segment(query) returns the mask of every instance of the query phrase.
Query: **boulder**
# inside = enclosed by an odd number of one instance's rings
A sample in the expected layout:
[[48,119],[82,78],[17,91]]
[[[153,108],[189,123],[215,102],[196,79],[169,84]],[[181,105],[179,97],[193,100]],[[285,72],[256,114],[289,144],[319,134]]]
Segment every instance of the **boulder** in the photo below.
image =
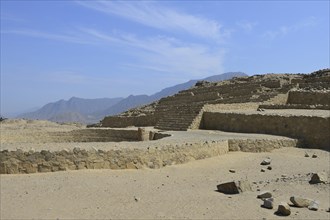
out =
[[264,192],[260,192],[257,196],[257,198],[264,199],[269,198],[273,197],[272,196],[271,192],[267,191],[262,191]]
[[307,207],[311,204],[312,200],[310,199],[299,197],[295,196],[291,196],[293,197],[290,197],[290,201],[292,202],[294,206],[299,207]]
[[277,214],[283,216],[289,216],[291,213],[290,206],[285,202],[281,202],[278,207]]
[[252,189],[250,183],[246,180],[242,180],[240,181],[236,181],[228,182],[217,185],[217,187],[218,191],[227,194],[236,194],[241,193],[247,191],[252,191]]
[[314,173],[312,176],[310,181],[308,182],[311,184],[323,183],[327,182],[327,176],[325,172],[322,172],[318,173]]
[[263,207],[269,209],[273,209],[274,203],[274,199],[272,198],[267,198],[262,201],[264,202],[262,206]]
[[271,161],[272,160],[268,157],[266,158],[259,164],[264,165],[270,165]]
[[314,201],[316,200],[312,201],[308,207],[309,210],[317,211],[319,207],[319,201]]

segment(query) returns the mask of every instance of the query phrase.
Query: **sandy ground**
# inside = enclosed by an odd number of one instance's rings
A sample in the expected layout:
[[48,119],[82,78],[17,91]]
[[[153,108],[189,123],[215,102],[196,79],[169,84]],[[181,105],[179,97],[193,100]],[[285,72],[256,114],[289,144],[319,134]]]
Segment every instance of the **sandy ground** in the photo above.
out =
[[[329,184],[309,185],[310,173],[324,171],[329,175],[330,169],[330,157],[329,152],[318,150],[307,150],[310,155],[316,152],[317,158],[304,157],[306,150],[296,148],[284,148],[268,153],[251,153],[233,152],[217,157],[191,162],[187,164],[171,166],[160,169],[122,170],[91,170],[69,171],[50,173],[41,173],[28,175],[1,175],[1,219],[264,219],[330,219],[330,213],[325,211],[330,207],[330,189]],[[288,201],[291,195],[302,196],[320,201],[320,207],[318,211],[311,211],[306,208],[299,208],[291,207],[292,214],[287,217],[281,217],[274,214],[276,208],[271,210],[260,207],[262,201],[256,198],[259,191],[270,190],[275,200],[275,208],[280,201]],[[216,185],[226,181],[246,179],[251,183],[253,191],[235,195],[226,195],[216,191]],[[271,157],[273,169],[262,172],[260,162],[267,156]],[[235,169],[237,173],[230,173],[228,169]]]

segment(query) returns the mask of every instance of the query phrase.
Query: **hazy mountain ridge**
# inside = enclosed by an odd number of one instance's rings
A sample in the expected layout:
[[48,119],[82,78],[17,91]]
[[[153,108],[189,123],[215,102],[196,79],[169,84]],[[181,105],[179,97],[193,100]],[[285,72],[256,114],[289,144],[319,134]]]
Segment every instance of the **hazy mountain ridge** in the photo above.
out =
[[[79,122],[87,124],[98,122],[106,116],[119,114],[129,109],[148,104],[167,96],[173,95],[182,90],[187,89],[195,85],[198,80],[190,80],[190,81],[170,87],[164,89],[150,96],[146,95],[131,95],[125,98],[113,98],[91,99],[86,99],[74,97],[70,98],[68,101],[62,100],[52,103],[48,103],[36,111],[19,115],[18,118],[39,119],[48,120],[58,122]],[[229,72],[227,73],[212,76],[199,80],[203,80],[212,82],[230,79],[234,77],[248,76],[244,73],[240,72]]]
[[91,99],[87,99],[72,97],[68,101],[62,100],[56,101],[58,102],[49,103],[44,106],[36,111],[19,115],[18,118],[39,119],[54,121],[59,122],[73,122],[92,123],[100,119],[95,115],[95,112],[104,110],[114,105],[124,98],[109,98]]

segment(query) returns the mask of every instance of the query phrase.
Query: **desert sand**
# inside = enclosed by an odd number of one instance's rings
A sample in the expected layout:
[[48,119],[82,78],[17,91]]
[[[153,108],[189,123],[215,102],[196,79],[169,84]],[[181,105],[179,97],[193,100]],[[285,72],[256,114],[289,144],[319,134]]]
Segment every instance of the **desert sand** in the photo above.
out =
[[[329,175],[329,167],[330,157],[329,152],[318,150],[309,150],[294,148],[284,148],[268,153],[253,153],[233,152],[217,157],[195,161],[186,164],[169,166],[161,169],[120,170],[86,170],[31,174],[1,175],[1,219],[264,219],[329,219],[330,213],[326,211],[330,206],[330,191],[329,184],[309,184],[311,173],[324,171]],[[289,202],[290,196],[300,196],[320,201],[319,211],[312,211],[306,208],[291,207],[291,215],[286,217],[274,215],[278,204],[282,201]],[[246,179],[252,184],[252,191],[233,195],[224,194],[217,191],[216,185],[228,181]],[[257,198],[259,191],[270,190],[275,200],[275,209],[266,209],[261,207],[263,202]],[[263,166],[259,163],[268,155],[272,160],[272,170],[260,171]],[[311,156],[305,158],[305,151]],[[228,172],[233,168],[235,173]],[[315,153],[317,158],[311,157]]]

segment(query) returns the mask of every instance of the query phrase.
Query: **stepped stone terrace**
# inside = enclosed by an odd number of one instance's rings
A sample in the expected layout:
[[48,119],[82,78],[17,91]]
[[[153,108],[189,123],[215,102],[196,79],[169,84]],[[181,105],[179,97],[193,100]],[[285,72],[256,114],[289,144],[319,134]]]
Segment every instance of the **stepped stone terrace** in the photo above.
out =
[[164,98],[153,104],[154,108],[151,111],[150,106],[135,110],[135,114],[132,116],[125,114],[117,116],[107,117],[101,122],[103,127],[152,126],[161,130],[180,130],[185,131],[189,129],[213,129],[232,132],[259,133],[282,135],[298,139],[307,147],[329,149],[330,145],[330,120],[330,69],[325,69],[308,74],[270,74],[236,78],[229,80],[215,83],[199,82],[192,88],[180,92],[176,95]]

